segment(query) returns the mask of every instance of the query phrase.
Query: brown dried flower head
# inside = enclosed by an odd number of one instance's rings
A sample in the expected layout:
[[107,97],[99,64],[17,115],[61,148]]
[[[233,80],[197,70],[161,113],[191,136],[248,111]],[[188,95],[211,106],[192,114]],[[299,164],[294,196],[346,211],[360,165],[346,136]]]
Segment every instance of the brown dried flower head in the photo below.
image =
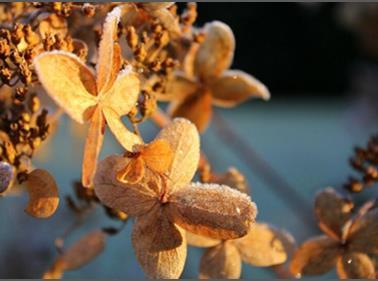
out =
[[291,271],[295,276],[308,275],[318,275],[326,273],[336,266],[337,272],[340,278],[359,278],[374,279],[376,275],[375,268],[372,257],[378,253],[378,208],[371,208],[371,204],[362,207],[358,213],[353,216],[352,211],[352,205],[351,201],[341,195],[331,188],[327,188],[318,194],[315,201],[315,212],[321,228],[326,235],[318,236],[304,242],[295,253],[290,266]]
[[177,278],[181,275],[186,257],[186,242],[184,229],[194,233],[222,240],[242,237],[248,233],[256,215],[256,206],[250,200],[248,196],[226,186],[195,183],[190,182],[194,175],[198,165],[200,152],[199,145],[199,136],[195,126],[185,119],[176,119],[161,131],[155,140],[163,140],[170,144],[173,154],[173,160],[165,176],[146,168],[144,177],[136,184],[125,183],[117,179],[117,172],[132,160],[126,157],[118,156],[111,156],[100,162],[94,181],[96,194],[102,203],[111,208],[118,209],[136,218],[132,233],[132,243],[138,260],[146,274],[151,277],[160,278]]

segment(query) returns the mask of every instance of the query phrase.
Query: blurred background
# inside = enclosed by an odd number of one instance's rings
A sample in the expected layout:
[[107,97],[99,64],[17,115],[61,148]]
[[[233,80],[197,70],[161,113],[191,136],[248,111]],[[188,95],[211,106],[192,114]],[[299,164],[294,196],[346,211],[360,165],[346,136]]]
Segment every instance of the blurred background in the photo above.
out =
[[[231,166],[237,167],[246,177],[251,187],[251,194],[259,209],[258,219],[290,231],[299,243],[312,236],[320,233],[313,215],[312,206],[315,193],[328,185],[340,188],[352,172],[348,164],[348,159],[352,154],[354,145],[365,145],[371,135],[378,132],[378,4],[357,4],[289,3],[283,4],[231,3],[198,3],[199,25],[212,20],[220,20],[230,25],[236,36],[236,51],[233,67],[251,73],[267,85],[273,97],[269,102],[251,101],[233,110],[217,109],[213,123],[202,138],[202,147],[217,172],[222,172]],[[23,209],[28,197],[0,197],[0,278],[38,278],[51,263],[56,255],[53,243],[54,239],[65,231],[75,220],[63,201],[56,215],[48,220],[36,220],[24,214]],[[36,157],[34,165],[49,170],[57,179],[62,195],[72,194],[72,182],[80,178],[81,157],[85,133],[84,129],[74,124],[65,115],[56,132]],[[131,220],[121,234],[110,238],[105,252],[89,265],[79,270],[67,273],[65,277],[107,277],[111,278],[142,277],[143,273],[136,261],[130,242]],[[99,208],[88,219],[87,223],[69,236],[68,244],[87,231],[102,226],[118,226],[117,222],[110,221]],[[201,249],[190,248],[183,278],[197,277]],[[242,277],[247,278],[275,277],[272,269],[259,269],[244,265]],[[108,132],[101,156],[121,152],[121,148]],[[147,124],[141,129],[147,140],[152,139],[158,130],[151,124]],[[378,196],[378,188],[373,188],[356,197],[358,202]],[[335,277],[335,273],[331,272],[327,277]]]

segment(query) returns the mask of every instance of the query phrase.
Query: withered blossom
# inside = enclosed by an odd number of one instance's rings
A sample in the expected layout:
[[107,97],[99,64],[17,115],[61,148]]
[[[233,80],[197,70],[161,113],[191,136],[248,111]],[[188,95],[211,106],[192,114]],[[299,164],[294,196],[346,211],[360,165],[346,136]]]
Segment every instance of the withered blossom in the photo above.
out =
[[348,198],[344,197],[331,188],[327,188],[318,194],[315,200],[315,213],[320,227],[326,235],[317,236],[304,242],[295,253],[290,266],[291,273],[298,277],[309,275],[318,275],[326,273],[336,266],[338,276],[341,278],[375,279],[376,273],[373,257],[378,254],[378,209],[366,204],[355,214],[352,213],[353,204]]
[[132,233],[132,243],[136,256],[144,271],[148,276],[156,278],[177,278],[181,275],[186,259],[186,245],[185,230],[201,235],[223,240],[242,237],[248,233],[256,215],[256,206],[250,200],[248,196],[226,186],[212,184],[190,183],[198,166],[200,152],[199,145],[199,136],[195,126],[185,119],[176,119],[170,124],[163,128],[155,140],[163,140],[169,143],[173,153],[173,161],[166,174],[162,174],[146,169],[144,178],[136,184],[122,182],[117,179],[117,172],[133,160],[122,156],[111,156],[100,162],[94,181],[95,191],[101,202],[111,208],[116,208],[136,218]]
[[194,44],[190,52],[188,53],[184,63],[184,71],[177,71],[167,86],[166,93],[159,96],[161,100],[171,101],[169,109],[170,114],[174,117],[184,117],[195,123],[200,132],[203,132],[207,127],[211,118],[213,105],[229,108],[237,105],[252,97],[268,100],[271,96],[268,90],[262,83],[252,76],[240,70],[228,70],[233,60],[235,45],[235,39],[232,31],[228,25],[218,21],[214,21],[205,25],[203,31],[205,35],[204,41],[198,45]]
[[74,54],[60,51],[44,52],[33,61],[35,66],[39,79],[49,95],[67,112],[71,118],[80,123],[90,122],[90,125],[85,145],[82,172],[82,184],[87,187],[91,186],[97,164],[97,160],[103,140],[106,123],[119,142],[127,149],[131,149],[130,144],[140,142],[140,138],[125,127],[121,120],[122,116],[127,114],[136,103],[139,92],[139,81],[136,74],[129,68],[119,71],[121,66],[121,55],[119,45],[115,40],[119,21],[121,13],[121,9],[117,7],[107,16],[103,29],[103,34],[99,48],[99,52],[95,76],[89,68]]

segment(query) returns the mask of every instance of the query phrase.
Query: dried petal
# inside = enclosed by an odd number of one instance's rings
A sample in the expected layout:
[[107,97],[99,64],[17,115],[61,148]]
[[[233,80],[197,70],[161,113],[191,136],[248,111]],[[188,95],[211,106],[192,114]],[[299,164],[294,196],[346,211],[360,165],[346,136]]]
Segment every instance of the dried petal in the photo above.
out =
[[118,141],[125,149],[130,151],[133,149],[134,145],[143,143],[140,137],[136,134],[129,131],[126,127],[121,120],[119,116],[115,111],[108,107],[104,107],[106,108],[103,108],[103,113],[105,117],[107,124],[109,127],[111,131]]
[[86,140],[84,151],[83,161],[82,166],[82,183],[84,187],[91,187],[93,183],[94,173],[95,175],[99,155],[103,141],[105,121],[101,110],[97,107],[92,117]]
[[350,219],[353,206],[353,203],[348,199],[342,196],[338,193],[332,188],[327,188],[317,194],[315,201],[315,213],[319,222],[319,227],[328,235],[336,239],[341,239],[342,233],[342,228],[345,223]]
[[103,28],[103,32],[99,47],[98,55],[98,59],[96,67],[97,77],[97,84],[98,92],[103,93],[107,91],[112,85],[114,81],[119,70],[120,62],[120,56],[119,47],[114,43],[117,37],[118,25],[120,19],[121,13],[121,8],[115,7],[107,16]]
[[88,233],[82,237],[72,245],[65,251],[61,257],[64,265],[64,270],[73,270],[81,267],[88,263],[99,255],[103,250],[105,246],[106,238],[106,234],[101,230],[95,230]]
[[331,270],[335,265],[338,257],[340,253],[339,244],[338,242],[325,236],[320,236],[310,239],[303,243],[295,253],[290,265],[290,270],[294,276],[299,277],[303,275],[318,275],[323,274]]
[[136,104],[140,90],[140,83],[138,78],[135,72],[134,72],[128,67],[120,72],[113,86],[105,95],[101,103],[102,106],[111,108],[119,117],[128,114],[133,106]]
[[196,82],[191,80],[192,79],[187,78],[185,74],[178,72],[167,82],[165,93],[161,94],[158,95],[158,99],[161,101],[174,101],[178,100],[182,101],[183,100],[188,96],[195,93],[198,87]]
[[202,80],[210,80],[211,78],[218,77],[222,74],[222,72],[229,68],[232,62],[235,46],[235,39],[232,31],[228,25],[218,21],[213,21],[213,22],[206,24],[204,29],[206,36],[199,49],[194,63],[195,71]]
[[185,238],[185,233],[180,229],[170,222],[164,212],[165,211],[162,206],[157,206],[146,214],[137,218],[132,231],[132,243],[136,256],[144,271],[150,278],[168,278],[170,279],[179,278],[183,270],[186,258],[186,252],[187,248]]
[[355,221],[351,227],[349,234],[347,238],[349,242],[349,249],[355,251],[372,254],[378,254],[378,209],[376,208],[369,211],[360,218]]
[[3,193],[8,190],[11,186],[13,182],[14,177],[14,173],[13,168],[9,163],[5,162],[0,162],[0,194]]
[[339,278],[344,279],[375,279],[375,268],[373,263],[371,259],[366,254],[354,252],[350,252],[345,254],[338,260],[337,265],[337,271]]
[[145,10],[149,12],[162,9],[166,9],[173,5],[175,3],[173,2],[147,2],[143,3],[139,3],[140,6]]
[[241,255],[243,261],[255,266],[261,267],[266,266],[270,266],[284,263],[287,259],[294,246],[294,240],[290,235],[285,232],[263,223],[255,223],[251,228],[250,232],[245,236],[239,239],[234,240],[235,245],[237,246]]
[[114,209],[117,209],[133,216],[143,214],[150,210],[157,202],[157,194],[147,186],[147,184],[143,181],[135,185],[126,184],[118,181],[115,174],[131,160],[118,156],[110,156],[101,161],[98,166],[94,181],[95,192],[100,201],[107,206]]
[[216,239],[214,239],[207,237],[199,235],[186,231],[186,238],[188,245],[198,247],[202,247],[206,248],[215,246],[221,243],[221,241]]
[[58,206],[59,202],[58,192],[58,188],[54,178],[50,173],[45,170],[40,169],[36,169],[28,174],[28,178],[26,182],[29,194],[29,201],[27,206],[25,210],[29,215],[39,218],[47,218],[54,214]]
[[93,95],[96,95],[96,88],[95,79],[90,69],[82,63],[80,59],[71,53],[60,51],[44,52],[34,59],[34,65],[39,79],[46,91],[55,102],[61,107],[77,122],[82,123],[88,119],[89,109],[98,103]]
[[215,278],[224,279],[236,279],[240,278],[241,272],[241,259],[238,251],[234,245],[229,240],[207,250],[204,254],[201,259],[200,266],[200,273],[199,277],[202,279],[211,279]]
[[122,168],[117,173],[117,180],[118,180],[124,183],[135,184],[141,181],[143,178],[145,174],[145,165],[143,159],[140,157],[138,157],[134,159],[130,159],[130,161]]
[[170,124],[163,128],[157,137],[156,140],[162,139],[168,142],[174,154],[172,164],[167,174],[171,184],[170,189],[172,193],[176,189],[180,188],[189,183],[195,174],[199,161],[200,152],[199,143],[199,136],[196,127],[190,122],[181,118],[177,118]]
[[250,98],[260,98],[265,100],[269,100],[270,94],[268,90],[265,85],[258,80],[252,76],[242,71],[236,70],[228,70],[219,78],[215,80],[216,81],[210,85],[213,96],[213,103],[219,106],[226,107],[233,107],[245,101]]
[[257,211],[256,206],[247,195],[231,188],[214,184],[207,184],[193,183],[177,191],[170,196],[169,201],[170,214],[175,223],[187,230],[196,234],[207,236],[212,238],[224,240],[238,238],[246,235],[255,219]]
[[172,164],[173,160],[173,152],[170,146],[170,143],[163,139],[158,139],[145,146],[140,152],[142,157],[147,167],[153,171],[159,173],[163,174],[167,173]]
[[170,115],[174,117],[182,117],[187,119],[191,121],[196,125],[197,129],[201,132],[205,131],[208,126],[211,119],[212,113],[212,97],[210,93],[206,92],[202,93],[199,93],[187,96],[186,99],[181,102],[176,103],[172,103],[169,109]]
[[158,20],[170,34],[172,36],[176,36],[180,35],[181,31],[179,23],[175,16],[168,10],[166,9],[160,9],[156,10],[150,10],[149,13],[150,15]]
[[61,258],[58,258],[50,268],[43,274],[42,279],[60,279],[63,277],[64,269],[64,263]]
[[249,192],[249,187],[245,177],[239,170],[233,167],[230,167],[227,171],[227,172],[220,174],[212,174],[211,176],[211,180],[209,180],[213,183],[216,183],[222,185],[226,185],[239,191],[248,194]]

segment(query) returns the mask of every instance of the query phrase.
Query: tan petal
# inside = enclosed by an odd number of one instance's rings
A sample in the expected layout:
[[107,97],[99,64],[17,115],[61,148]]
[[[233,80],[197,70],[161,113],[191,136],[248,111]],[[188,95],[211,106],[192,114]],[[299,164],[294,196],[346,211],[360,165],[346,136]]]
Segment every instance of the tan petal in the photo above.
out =
[[162,9],[166,9],[173,5],[175,3],[173,2],[147,2],[145,3],[138,3],[143,9],[149,12],[152,11],[154,11]]
[[95,79],[89,68],[82,63],[80,59],[71,53],[60,51],[44,52],[34,59],[34,64],[39,80],[50,97],[61,107],[77,122],[82,123],[87,120],[89,112],[88,111],[92,107],[98,103],[93,95],[96,95],[96,88]]
[[249,186],[245,177],[239,170],[234,167],[230,167],[227,171],[223,173],[217,174],[212,173],[211,177],[210,182],[222,185],[226,185],[239,191],[248,194],[249,192]]
[[124,183],[135,184],[141,181],[143,178],[145,174],[145,164],[142,158],[138,157],[134,159],[130,159],[130,161],[122,168],[118,171],[117,172],[117,180],[118,180]]
[[140,152],[140,155],[143,159],[147,167],[153,171],[162,174],[166,174],[169,170],[172,164],[174,154],[169,142],[162,139],[158,139],[146,145]]
[[229,241],[216,246],[209,249],[205,252],[201,259],[200,266],[200,270],[199,279],[211,279],[215,278],[224,279],[236,279],[240,278],[241,272],[241,259],[238,251],[232,243]]
[[210,86],[213,96],[213,104],[224,107],[233,107],[245,101],[250,98],[260,98],[264,100],[269,100],[270,96],[269,91],[265,85],[258,80],[252,76],[242,71],[236,70],[228,70]]
[[193,122],[196,126],[200,132],[204,132],[207,128],[211,119],[212,113],[212,97],[210,93],[196,93],[192,95],[188,95],[183,101],[173,102],[169,108],[169,112],[172,117],[182,117],[187,119]]
[[120,64],[120,50],[118,44],[114,44],[117,37],[118,25],[120,19],[121,13],[121,8],[116,6],[107,16],[103,28],[103,32],[99,47],[97,65],[96,64],[97,80],[97,87],[99,93],[103,93],[107,91],[112,85],[114,81],[119,70]]
[[133,148],[135,144],[139,144],[143,143],[143,142],[139,136],[129,131],[125,125],[123,123],[120,118],[118,114],[110,108],[109,107],[105,107],[104,109],[103,107],[103,113],[105,117],[108,126],[111,131],[116,138],[119,143],[127,150],[132,151]]
[[185,233],[169,221],[161,206],[157,206],[148,213],[137,218],[133,227],[132,234],[132,243],[136,256],[146,275],[152,278],[165,278],[174,279],[179,278],[183,270],[186,258],[186,252],[187,248],[185,238]]
[[46,280],[55,279],[62,279],[64,271],[64,263],[61,258],[58,258],[50,268],[42,275],[42,279],[48,279]]
[[337,263],[337,271],[339,278],[344,279],[375,279],[375,268],[373,263],[371,259],[366,254],[355,252],[350,252],[345,254],[340,258]]
[[97,163],[101,148],[103,142],[105,121],[102,113],[100,109],[97,107],[91,119],[90,126],[87,134],[86,141],[84,149],[84,153],[82,167],[82,183],[84,187],[92,187],[94,175],[96,171]]
[[39,218],[47,218],[54,214],[58,206],[59,202],[58,188],[54,178],[47,170],[36,169],[28,174],[28,178],[26,182],[29,194],[29,201],[27,206],[25,210],[29,215]]
[[341,239],[342,233],[342,228],[345,223],[350,219],[353,206],[353,203],[349,199],[344,197],[340,194],[336,192],[333,188],[327,188],[320,192],[316,195],[315,204],[315,213],[319,223],[319,227],[328,235],[336,239]]
[[218,21],[214,21],[205,25],[204,30],[206,36],[199,49],[194,63],[195,73],[204,80],[210,80],[211,78],[218,77],[222,74],[222,72],[229,68],[232,62],[235,46],[235,39],[232,31],[229,26],[224,23]]
[[351,227],[348,237],[349,245],[349,249],[355,251],[372,254],[378,254],[378,209],[376,208],[369,211],[360,218],[356,220]]
[[164,27],[169,33],[172,36],[178,36],[182,33],[181,32],[180,26],[178,20],[169,10],[165,9],[160,9],[156,10],[150,10],[149,13],[152,17],[156,18]]
[[188,245],[198,247],[203,247],[205,248],[212,247],[221,243],[221,241],[216,239],[214,239],[204,236],[195,234],[188,231],[186,231],[186,238]]
[[175,222],[185,229],[196,234],[207,236],[212,238],[225,240],[230,239],[239,238],[247,234],[251,226],[255,219],[257,211],[256,206],[247,195],[231,188],[214,184],[207,184],[193,183],[177,191],[170,196],[169,201],[170,214]]
[[196,172],[200,157],[199,138],[198,132],[195,126],[190,122],[181,118],[173,119],[173,122],[162,129],[156,139],[162,139],[168,142],[174,154],[172,164],[167,174],[169,179],[171,192],[189,183]]
[[118,116],[122,116],[128,114],[133,106],[134,107],[137,101],[140,90],[140,83],[137,74],[130,69],[132,68],[127,68],[120,72],[112,88],[105,94],[104,98],[101,102],[102,107],[110,107]]
[[178,100],[181,101],[185,99],[188,95],[193,94],[195,93],[198,87],[197,83],[186,77],[186,75],[182,73],[178,72],[169,80],[168,80],[165,91],[165,93],[159,94],[158,95],[158,100],[163,101],[174,101]]
[[290,254],[294,249],[294,240],[292,236],[286,232],[275,228],[275,227],[262,223],[255,223],[251,228],[250,232],[245,236],[239,239],[233,241],[238,248],[243,261],[255,266],[261,267],[266,266],[270,266],[284,263]]
[[295,253],[291,262],[290,266],[290,270],[293,275],[297,277],[304,275],[318,275],[323,274],[331,270],[336,264],[337,258],[340,253],[339,244],[338,242],[325,236],[319,236],[314,238],[310,239],[303,243]]
[[146,186],[144,182],[134,185],[130,185],[117,181],[116,176],[117,171],[122,167],[128,163],[129,159],[126,159],[120,156],[109,156],[99,163],[94,182],[95,191],[96,195],[102,203],[111,208],[120,210],[132,216],[144,214],[152,208],[158,202],[155,193]]
[[95,230],[88,233],[82,237],[74,243],[65,251],[61,257],[65,270],[72,270],[77,269],[85,265],[95,258],[104,250],[107,235],[101,230]]

